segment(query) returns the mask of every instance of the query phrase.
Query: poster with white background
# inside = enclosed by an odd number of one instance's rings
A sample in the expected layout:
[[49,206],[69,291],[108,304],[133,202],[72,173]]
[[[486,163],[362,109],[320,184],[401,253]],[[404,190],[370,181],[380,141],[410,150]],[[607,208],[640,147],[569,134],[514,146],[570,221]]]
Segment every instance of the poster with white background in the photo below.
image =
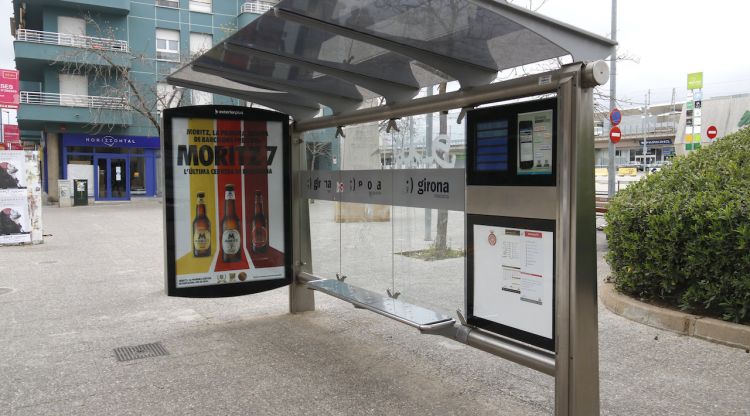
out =
[[547,338],[553,338],[553,292],[554,232],[474,224],[473,229],[474,298],[473,312],[474,316]]

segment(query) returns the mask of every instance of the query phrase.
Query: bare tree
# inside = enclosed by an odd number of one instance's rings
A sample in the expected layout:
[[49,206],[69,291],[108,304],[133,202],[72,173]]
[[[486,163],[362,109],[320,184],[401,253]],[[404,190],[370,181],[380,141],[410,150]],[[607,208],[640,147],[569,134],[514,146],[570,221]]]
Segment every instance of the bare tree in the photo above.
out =
[[[125,124],[132,112],[141,116],[160,134],[160,111],[165,108],[175,107],[182,104],[185,99],[182,88],[169,86],[161,88],[159,82],[163,80],[166,74],[159,74],[157,70],[157,59],[132,50],[116,39],[114,27],[102,27],[91,15],[87,14],[83,16],[88,26],[93,27],[98,36],[92,39],[69,34],[70,46],[75,46],[57,58],[55,64],[60,65],[62,73],[87,75],[91,84],[99,86],[99,96],[123,98],[119,101],[102,100],[94,105],[89,105],[92,116],[91,128],[93,132],[110,131],[120,124]],[[183,54],[176,54],[169,62],[159,62],[160,66],[180,67],[191,58]],[[156,74],[155,78],[138,77],[129,67],[136,64],[143,68],[150,68],[149,72]]]
[[305,144],[307,152],[309,156],[309,170],[314,170],[316,165],[316,161],[320,158],[328,159],[328,160],[332,159],[332,143],[328,142],[311,141],[307,141]]

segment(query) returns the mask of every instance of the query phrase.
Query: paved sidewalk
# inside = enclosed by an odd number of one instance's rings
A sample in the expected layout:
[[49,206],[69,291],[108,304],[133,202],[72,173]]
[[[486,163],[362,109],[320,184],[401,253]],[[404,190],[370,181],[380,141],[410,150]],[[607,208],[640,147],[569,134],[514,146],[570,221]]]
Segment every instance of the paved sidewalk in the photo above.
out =
[[[44,207],[45,245],[0,248],[0,286],[14,289],[0,298],[0,415],[145,415],[168,414],[213,415],[348,415],[371,414],[549,415],[553,412],[553,378],[446,339],[421,335],[408,327],[318,293],[318,311],[293,316],[288,314],[286,288],[252,296],[216,300],[168,298],[163,294],[162,221],[160,204],[152,199],[135,202],[63,209]],[[600,351],[602,415],[750,415],[750,355],[744,351],[674,334],[631,322],[600,307]],[[117,363],[113,348],[161,341],[170,355]],[[606,264],[600,259],[606,243],[599,232],[600,277],[607,274]],[[431,285],[413,282],[406,288],[416,292]]]

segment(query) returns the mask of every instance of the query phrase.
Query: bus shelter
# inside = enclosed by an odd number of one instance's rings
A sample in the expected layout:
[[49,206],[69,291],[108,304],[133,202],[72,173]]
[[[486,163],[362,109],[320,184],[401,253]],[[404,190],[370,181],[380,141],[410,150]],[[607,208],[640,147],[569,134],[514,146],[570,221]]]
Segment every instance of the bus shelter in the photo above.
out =
[[167,78],[172,85],[234,97],[271,110],[221,106],[185,107],[164,111],[167,254],[167,294],[200,297],[248,294],[289,285],[290,313],[315,310],[315,292],[330,295],[430,334],[450,338],[555,377],[556,415],[599,415],[599,395],[594,191],[593,88],[607,82],[610,73],[602,60],[614,53],[614,42],[500,0],[283,0],[270,10]]

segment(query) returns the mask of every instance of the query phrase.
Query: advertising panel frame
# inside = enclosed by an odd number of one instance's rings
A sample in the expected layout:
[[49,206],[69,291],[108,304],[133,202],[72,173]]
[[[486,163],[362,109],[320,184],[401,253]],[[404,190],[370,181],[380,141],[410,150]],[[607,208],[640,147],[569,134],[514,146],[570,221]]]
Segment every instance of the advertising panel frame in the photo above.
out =
[[[163,114],[162,154],[164,159],[165,190],[164,195],[165,257],[165,291],[168,296],[199,298],[212,298],[238,296],[262,292],[290,285],[293,278],[292,258],[293,254],[291,212],[292,199],[291,184],[291,141],[288,115],[266,110],[244,107],[217,105],[208,106],[191,106],[166,109]],[[173,151],[174,133],[172,125],[174,119],[204,119],[252,122],[281,122],[281,140],[282,152],[281,163],[282,187],[281,204],[284,229],[282,237],[284,245],[282,266],[284,271],[282,277],[265,280],[253,280],[227,284],[212,284],[177,288],[177,273],[175,218],[175,184],[174,169],[175,155]],[[250,200],[246,195],[244,201]],[[211,176],[218,176],[212,172]]]
[[551,268],[551,299],[549,312],[551,323],[551,337],[546,337],[506,324],[475,315],[475,263],[474,226],[477,225],[547,232],[552,234],[552,253],[556,252],[557,246],[557,225],[555,220],[526,218],[466,214],[466,292],[465,296],[467,309],[467,321],[470,325],[555,353],[556,327],[556,272],[557,263],[556,256],[553,254]]

